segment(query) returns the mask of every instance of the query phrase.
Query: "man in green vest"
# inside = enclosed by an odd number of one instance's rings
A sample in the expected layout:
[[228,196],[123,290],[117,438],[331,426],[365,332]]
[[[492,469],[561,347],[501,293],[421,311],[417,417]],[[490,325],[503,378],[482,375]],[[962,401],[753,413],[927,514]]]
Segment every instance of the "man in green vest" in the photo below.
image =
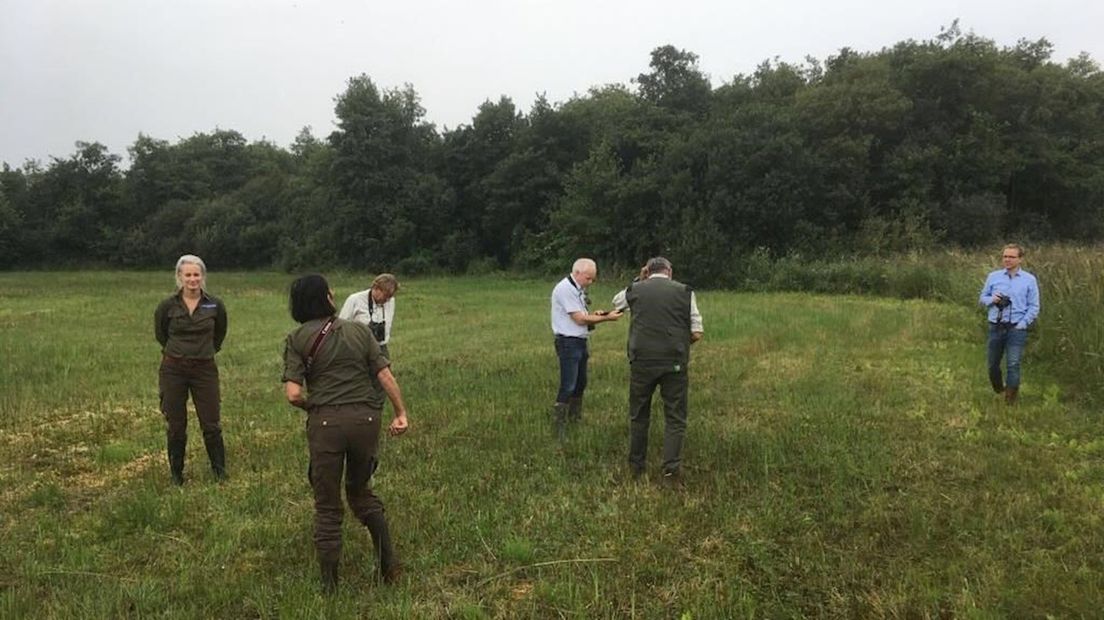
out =
[[672,279],[672,264],[664,257],[655,257],[648,261],[637,280],[615,296],[613,303],[615,309],[629,308],[632,316],[628,339],[628,357],[630,364],[629,414],[630,420],[629,465],[634,478],[644,474],[652,396],[658,385],[664,404],[664,437],[662,470],[665,483],[680,485],[680,455],[687,422],[688,368],[691,344],[701,339],[703,334],[702,320],[692,288]]

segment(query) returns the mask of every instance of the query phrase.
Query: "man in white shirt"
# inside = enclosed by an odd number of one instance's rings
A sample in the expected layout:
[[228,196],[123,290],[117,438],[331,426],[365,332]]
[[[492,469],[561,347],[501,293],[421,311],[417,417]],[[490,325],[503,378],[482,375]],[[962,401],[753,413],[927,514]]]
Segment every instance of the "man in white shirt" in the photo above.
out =
[[397,278],[393,274],[386,273],[376,276],[368,290],[355,293],[347,298],[338,317],[367,325],[377,340],[385,357],[390,358],[388,348],[395,310],[395,296],[399,289]]
[[589,332],[599,323],[618,320],[622,315],[621,311],[597,312],[591,313],[588,308],[589,301],[585,291],[597,278],[596,262],[588,258],[580,258],[574,262],[571,274],[563,279],[554,287],[551,297],[551,327],[555,337],[555,345],[560,367],[560,383],[553,411],[553,429],[557,437],[562,441],[566,432],[567,420],[578,421],[582,414],[582,398],[587,382],[588,340]]

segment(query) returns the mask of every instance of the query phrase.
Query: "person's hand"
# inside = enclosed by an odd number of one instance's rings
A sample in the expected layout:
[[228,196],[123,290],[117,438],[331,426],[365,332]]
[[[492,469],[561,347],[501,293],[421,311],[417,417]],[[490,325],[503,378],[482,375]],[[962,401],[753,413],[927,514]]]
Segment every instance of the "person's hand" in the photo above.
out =
[[992,298],[992,302],[994,305],[999,303],[1001,299],[1002,295],[998,292],[994,292]]
[[615,321],[619,319],[623,314],[622,310],[615,309],[609,311],[605,313],[605,319],[611,321]]
[[409,426],[405,412],[395,415],[390,424],[388,431],[391,436],[397,436],[403,434],[408,430]]

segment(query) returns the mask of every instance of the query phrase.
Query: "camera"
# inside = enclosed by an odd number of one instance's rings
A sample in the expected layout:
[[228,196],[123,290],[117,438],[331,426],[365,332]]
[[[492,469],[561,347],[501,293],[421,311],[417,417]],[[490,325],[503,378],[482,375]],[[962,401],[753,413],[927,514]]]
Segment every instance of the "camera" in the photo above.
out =
[[1011,305],[1012,301],[1011,301],[1010,297],[1002,295],[994,304],[998,309],[1002,309],[1006,308]]
[[369,322],[368,327],[377,342],[382,343],[386,336],[386,322]]

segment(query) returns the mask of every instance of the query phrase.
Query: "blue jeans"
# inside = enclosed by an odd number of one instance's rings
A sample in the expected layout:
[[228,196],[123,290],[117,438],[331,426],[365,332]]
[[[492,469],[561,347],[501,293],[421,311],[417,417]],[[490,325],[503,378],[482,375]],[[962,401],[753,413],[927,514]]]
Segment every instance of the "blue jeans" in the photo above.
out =
[[588,343],[586,338],[555,336],[555,349],[559,360],[560,370],[560,383],[556,399],[556,403],[567,403],[569,398],[582,396],[587,384]]
[[[988,349],[988,367],[991,384],[995,391],[1000,391],[1003,387],[1018,388],[1020,384],[1020,364],[1027,338],[1027,329],[1017,329],[1009,324],[990,324],[989,328]],[[1006,357],[1006,378],[1002,383],[1001,360],[1002,356]]]

